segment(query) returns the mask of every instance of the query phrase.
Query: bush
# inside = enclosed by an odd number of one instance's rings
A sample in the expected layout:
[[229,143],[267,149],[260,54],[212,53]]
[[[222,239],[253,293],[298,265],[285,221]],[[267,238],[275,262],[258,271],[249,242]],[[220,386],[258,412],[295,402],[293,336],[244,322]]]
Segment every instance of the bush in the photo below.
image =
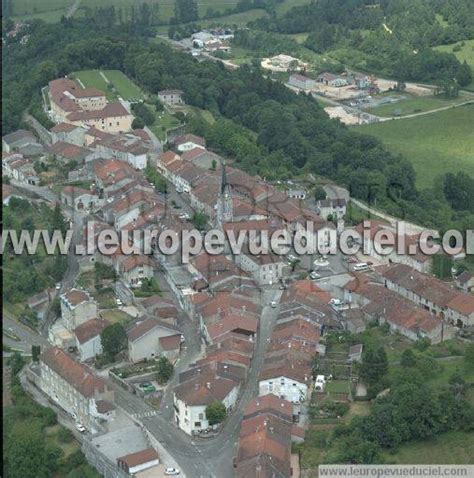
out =
[[69,443],[73,441],[74,437],[72,433],[69,429],[62,427],[58,430],[57,436],[59,441],[65,443]]

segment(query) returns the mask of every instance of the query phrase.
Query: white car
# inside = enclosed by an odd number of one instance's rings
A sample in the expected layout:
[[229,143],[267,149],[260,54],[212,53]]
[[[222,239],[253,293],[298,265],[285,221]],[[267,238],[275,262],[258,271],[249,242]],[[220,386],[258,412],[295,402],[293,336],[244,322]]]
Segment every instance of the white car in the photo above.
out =
[[310,278],[314,280],[315,279],[319,278],[320,276],[319,274],[315,272],[311,272],[310,274]]
[[272,308],[276,308],[277,304],[277,302],[275,301],[271,301],[271,302],[270,304]]
[[182,219],[186,220],[190,219],[190,215],[186,213],[183,213],[179,215],[179,218]]
[[60,290],[61,288],[61,283],[56,283],[55,288],[56,290]]
[[342,300],[336,298],[332,298],[329,303],[332,305],[337,306],[339,306],[343,304]]
[[122,301],[118,298],[116,300],[116,304],[117,306],[121,306],[123,305]]
[[181,472],[177,469],[173,467],[167,467],[164,474],[168,476],[173,475],[179,475],[180,473]]
[[81,423],[77,423],[76,425],[76,429],[80,432],[82,433],[86,432],[86,429]]

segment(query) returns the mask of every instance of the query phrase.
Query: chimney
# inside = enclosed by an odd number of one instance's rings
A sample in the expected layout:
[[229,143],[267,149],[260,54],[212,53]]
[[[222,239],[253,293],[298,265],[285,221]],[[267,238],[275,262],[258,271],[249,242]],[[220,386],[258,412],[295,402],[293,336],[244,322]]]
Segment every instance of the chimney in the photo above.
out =
[[206,384],[207,389],[211,390],[209,389],[211,389],[211,384],[212,383],[208,382]]

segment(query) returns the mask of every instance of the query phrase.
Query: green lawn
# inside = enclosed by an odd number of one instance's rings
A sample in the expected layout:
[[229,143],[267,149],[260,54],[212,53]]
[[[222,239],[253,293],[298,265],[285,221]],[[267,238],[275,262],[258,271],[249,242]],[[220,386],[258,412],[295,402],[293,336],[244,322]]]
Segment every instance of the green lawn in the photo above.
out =
[[108,99],[111,100],[117,100],[117,95],[113,91],[109,89],[106,81],[100,74],[98,70],[83,70],[76,72],[72,73],[70,76],[80,81],[85,88],[89,87],[96,88],[105,92]]
[[111,323],[119,323],[124,324],[128,322],[132,319],[132,317],[123,311],[118,309],[109,309],[107,310],[102,310],[100,313],[101,317],[105,319]]
[[166,139],[166,131],[173,128],[178,127],[181,123],[174,116],[167,112],[156,113],[156,119],[154,124],[150,126],[150,128],[154,134],[162,140]]
[[142,90],[122,72],[119,70],[106,70],[102,72],[112,84],[115,89],[117,94],[124,99],[128,101],[136,101],[144,99],[144,94]]
[[396,102],[397,103],[386,104],[364,110],[370,113],[382,117],[403,116],[415,113],[433,110],[439,108],[462,102],[469,98],[465,96],[461,96],[455,99],[446,99],[432,96],[426,97],[418,97],[405,94],[403,95],[409,97]]
[[385,458],[387,463],[402,464],[474,464],[474,433],[456,431],[441,434],[435,439],[427,441],[408,443],[400,447],[395,454],[386,453]]
[[474,136],[472,128],[474,121],[474,104],[413,118],[396,120],[355,127],[355,130],[378,137],[391,152],[403,154],[412,164],[417,174],[417,186],[423,188],[431,187],[435,178],[439,175],[449,172],[463,171],[474,176]]

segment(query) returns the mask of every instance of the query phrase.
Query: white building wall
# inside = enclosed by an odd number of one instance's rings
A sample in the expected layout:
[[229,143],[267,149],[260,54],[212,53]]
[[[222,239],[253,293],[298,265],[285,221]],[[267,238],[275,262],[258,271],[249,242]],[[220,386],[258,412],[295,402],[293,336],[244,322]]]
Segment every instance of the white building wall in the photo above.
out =
[[272,393],[277,396],[293,403],[305,401],[307,397],[308,389],[307,385],[287,377],[276,377],[271,379],[263,380],[259,382],[259,395],[266,395]]

